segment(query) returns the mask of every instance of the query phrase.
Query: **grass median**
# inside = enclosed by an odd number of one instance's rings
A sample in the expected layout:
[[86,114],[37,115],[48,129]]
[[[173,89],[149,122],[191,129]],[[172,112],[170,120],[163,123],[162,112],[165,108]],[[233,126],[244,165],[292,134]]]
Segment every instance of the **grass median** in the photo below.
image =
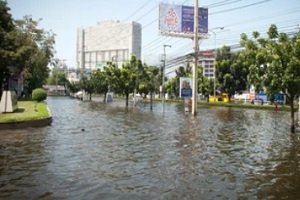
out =
[[27,121],[32,120],[42,119],[50,117],[50,113],[47,107],[46,102],[26,101],[18,101],[18,109],[17,109],[12,113],[0,113],[0,123],[17,122]]

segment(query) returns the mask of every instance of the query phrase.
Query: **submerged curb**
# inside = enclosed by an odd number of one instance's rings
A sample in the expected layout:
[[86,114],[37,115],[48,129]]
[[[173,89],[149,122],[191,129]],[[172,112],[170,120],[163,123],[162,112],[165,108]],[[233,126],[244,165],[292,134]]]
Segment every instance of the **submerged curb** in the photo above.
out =
[[50,117],[42,119],[31,120],[25,121],[14,122],[0,123],[0,130],[5,129],[18,129],[32,127],[42,127],[47,126],[51,124],[53,120],[51,115]]
[[0,123],[0,130],[9,129],[19,129],[33,127],[33,128],[38,127],[44,127],[50,125],[51,125],[52,121],[53,121],[51,113],[48,107],[47,108],[49,115],[49,117],[41,119],[37,119],[22,121],[18,121],[10,122]]

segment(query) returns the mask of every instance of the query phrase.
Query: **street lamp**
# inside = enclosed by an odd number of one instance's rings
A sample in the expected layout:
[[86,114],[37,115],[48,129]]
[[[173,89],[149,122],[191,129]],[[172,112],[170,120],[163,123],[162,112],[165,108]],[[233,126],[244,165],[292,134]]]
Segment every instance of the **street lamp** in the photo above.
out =
[[163,73],[162,88],[162,97],[163,109],[163,113],[165,109],[164,103],[165,97],[165,73],[166,57],[166,52],[165,48],[167,47],[171,48],[171,45],[163,45],[164,49],[163,62]]
[[216,32],[212,30],[218,29],[221,30],[225,29],[224,28],[223,26],[219,27],[216,27],[210,30],[214,35],[214,66],[213,64],[214,68],[214,100],[215,102],[216,94],[216,69],[215,65],[217,53],[216,52]]

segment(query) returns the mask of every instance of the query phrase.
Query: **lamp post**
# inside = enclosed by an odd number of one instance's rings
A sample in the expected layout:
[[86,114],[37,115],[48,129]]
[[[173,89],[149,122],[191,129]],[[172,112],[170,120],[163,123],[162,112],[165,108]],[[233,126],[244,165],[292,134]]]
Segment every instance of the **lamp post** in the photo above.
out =
[[64,73],[66,69],[67,71],[67,79],[69,82],[69,68],[67,64],[64,62],[68,60],[65,59],[60,60],[62,61],[62,66],[64,70]]
[[210,30],[214,35],[214,66],[213,64],[214,68],[214,100],[215,102],[216,94],[216,69],[215,64],[217,55],[216,50],[216,32],[212,30],[218,29],[222,30],[224,29],[223,25],[222,27],[217,27]]
[[165,107],[164,103],[165,97],[165,73],[166,57],[166,52],[165,48],[167,47],[171,48],[171,45],[163,45],[164,49],[163,62],[163,71],[162,86],[162,97],[163,111],[164,113]]

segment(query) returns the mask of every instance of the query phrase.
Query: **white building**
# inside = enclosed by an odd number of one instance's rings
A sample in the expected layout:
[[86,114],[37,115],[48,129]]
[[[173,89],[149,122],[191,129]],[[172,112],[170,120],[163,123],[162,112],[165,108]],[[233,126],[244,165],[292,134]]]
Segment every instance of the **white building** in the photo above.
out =
[[98,22],[96,26],[88,27],[78,28],[77,33],[77,66],[83,69],[88,69],[93,70],[98,68],[102,68],[109,61],[117,63],[120,65],[124,62],[130,60],[131,55],[135,55],[139,59],[141,56],[142,30],[141,24],[134,22],[102,21]]

